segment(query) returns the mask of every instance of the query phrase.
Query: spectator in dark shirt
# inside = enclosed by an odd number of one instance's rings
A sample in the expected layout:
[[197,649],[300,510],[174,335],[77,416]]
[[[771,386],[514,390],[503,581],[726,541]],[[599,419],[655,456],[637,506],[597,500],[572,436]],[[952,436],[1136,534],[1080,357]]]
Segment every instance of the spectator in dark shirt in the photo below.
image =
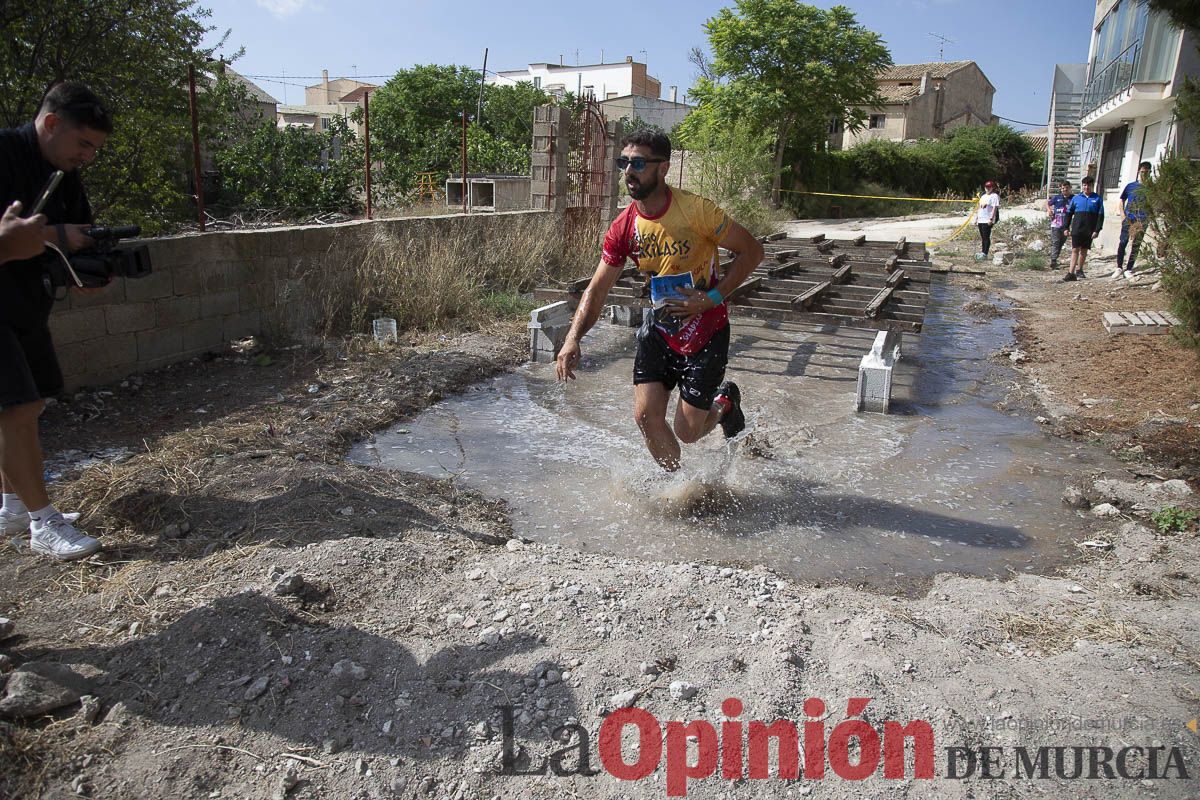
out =
[[1093,241],[1101,230],[1104,219],[1103,199],[1093,191],[1094,178],[1086,175],[1082,180],[1082,191],[1073,198],[1067,208],[1065,225],[1070,231],[1072,246],[1071,265],[1062,281],[1074,281],[1085,277],[1083,268]]
[[[1144,197],[1144,181],[1150,177],[1151,163],[1144,160],[1139,166],[1138,178],[1125,186],[1120,196],[1122,204],[1122,224],[1117,253],[1116,269],[1110,277],[1114,280],[1123,277],[1131,281],[1135,275],[1135,261],[1145,233],[1147,218]],[[1128,247],[1129,259],[1126,267],[1124,258]]]
[[[0,490],[4,495],[0,511],[0,534],[13,535],[30,529],[32,550],[62,560],[81,559],[101,549],[99,541],[80,532],[50,502],[44,481],[38,422],[47,398],[61,390],[63,383],[48,325],[53,299],[44,285],[44,261],[33,257],[0,264]],[[91,243],[85,232],[93,218],[78,169],[93,160],[112,129],[110,116],[93,93],[81,84],[63,83],[52,88],[45,97],[33,122],[19,128],[0,131],[0,207],[11,208],[14,202],[32,210],[53,172],[60,170],[66,174],[43,207],[49,240],[64,252],[82,249]],[[10,214],[3,224],[8,227],[34,224],[12,219]],[[16,257],[34,255],[40,248],[26,246]]]

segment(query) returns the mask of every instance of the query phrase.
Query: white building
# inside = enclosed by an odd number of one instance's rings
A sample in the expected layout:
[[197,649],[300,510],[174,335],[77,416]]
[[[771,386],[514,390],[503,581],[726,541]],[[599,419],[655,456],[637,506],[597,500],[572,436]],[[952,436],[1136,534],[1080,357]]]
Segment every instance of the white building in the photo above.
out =
[[[1172,25],[1166,14],[1150,10],[1143,0],[1097,0],[1089,56],[1087,82],[1083,90],[1079,124],[1083,135],[1083,160],[1087,172],[1096,175],[1097,189],[1106,200],[1106,215],[1115,221],[1120,221],[1118,196],[1125,183],[1135,179],[1139,162],[1148,161],[1154,166],[1171,152],[1196,153],[1193,134],[1180,131],[1175,115],[1175,105],[1185,77],[1200,74],[1200,59],[1193,35]],[[1106,248],[1115,247],[1120,225],[1116,222],[1105,225],[1100,241]]]
[[648,75],[646,64],[634,61],[631,55],[622,62],[572,66],[532,63],[526,69],[502,71],[486,77],[486,82],[492,84],[510,84],[523,81],[531,83],[547,93],[561,98],[567,91],[579,97],[592,97],[601,101],[632,95],[649,98],[658,99],[661,93],[661,82]]

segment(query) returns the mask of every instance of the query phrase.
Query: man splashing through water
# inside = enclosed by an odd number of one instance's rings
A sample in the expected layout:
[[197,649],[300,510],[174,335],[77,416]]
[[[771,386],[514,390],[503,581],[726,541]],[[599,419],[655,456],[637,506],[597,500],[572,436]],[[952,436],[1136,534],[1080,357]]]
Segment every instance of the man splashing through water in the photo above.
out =
[[[725,298],[748,278],[764,257],[761,243],[710,200],[664,183],[670,165],[671,143],[662,132],[639,130],[624,138],[616,165],[634,202],[619,215],[605,235],[601,260],[580,303],[556,363],[559,380],[573,379],[581,357],[580,340],[598,320],[608,294],[629,258],[639,270],[650,274],[656,314],[639,332],[633,379],[635,388],[634,415],[651,455],[668,472],[680,467],[680,442],[694,443],[720,424],[726,438],[732,438],[745,428],[739,387],[733,382],[724,380],[730,336]],[[726,273],[719,274],[718,245],[736,254]],[[679,395],[673,426],[665,419],[671,392],[678,385]]]

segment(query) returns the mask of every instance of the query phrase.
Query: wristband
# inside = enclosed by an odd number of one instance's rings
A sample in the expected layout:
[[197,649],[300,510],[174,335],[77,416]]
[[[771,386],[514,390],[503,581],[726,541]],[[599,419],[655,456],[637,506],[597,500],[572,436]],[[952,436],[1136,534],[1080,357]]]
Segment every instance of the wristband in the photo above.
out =
[[725,301],[720,292],[715,288],[708,290],[707,295],[714,303],[714,307],[720,305]]

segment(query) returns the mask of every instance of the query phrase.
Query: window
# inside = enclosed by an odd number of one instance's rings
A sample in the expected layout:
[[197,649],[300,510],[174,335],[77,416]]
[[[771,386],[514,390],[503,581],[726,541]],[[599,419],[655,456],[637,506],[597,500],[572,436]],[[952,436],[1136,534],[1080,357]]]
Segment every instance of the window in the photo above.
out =
[[914,84],[911,82],[901,82],[897,84],[900,87],[912,87]]
[[828,134],[840,134],[843,130],[843,119],[836,117],[831,120],[828,129]]
[[886,119],[886,115],[882,114],[871,114],[869,121],[869,129],[881,129],[885,127]]
[[533,81],[534,88],[538,89],[542,89],[542,78],[539,76],[534,76]]

